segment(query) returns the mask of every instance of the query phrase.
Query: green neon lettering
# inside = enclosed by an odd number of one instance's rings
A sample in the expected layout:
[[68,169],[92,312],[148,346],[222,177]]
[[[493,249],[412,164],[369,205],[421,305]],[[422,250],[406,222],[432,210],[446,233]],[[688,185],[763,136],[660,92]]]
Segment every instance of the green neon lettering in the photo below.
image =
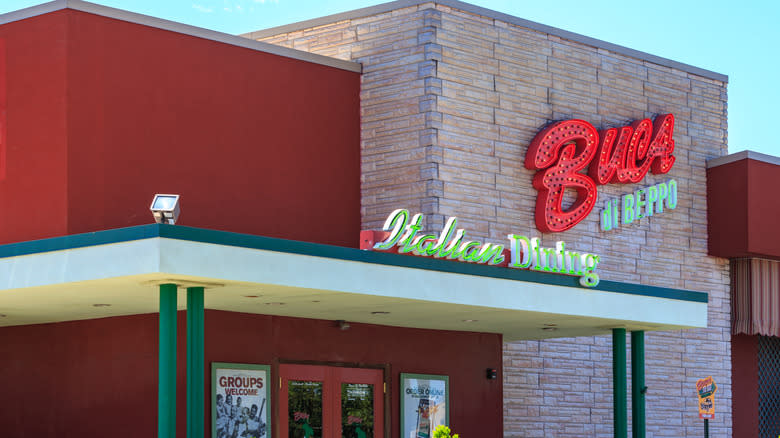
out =
[[588,272],[587,265],[587,260],[589,255],[590,257],[590,254],[586,253],[584,253],[580,255],[578,260],[579,264],[576,275],[583,275]]
[[487,263],[490,265],[500,264],[504,261],[504,257],[502,253],[504,248],[503,245],[494,245],[490,243],[485,243],[480,251],[477,263]]
[[[507,236],[510,240],[510,260],[509,267],[525,269],[531,265],[531,260],[529,248],[531,243],[527,237],[520,235],[510,235]],[[517,247],[519,243],[520,247]],[[523,257],[520,257],[521,253]]]
[[653,208],[654,210],[653,204],[658,201],[658,191],[657,186],[652,186],[647,189],[647,201],[646,216],[653,216]]
[[555,264],[556,272],[565,272],[565,242],[563,241],[556,242],[556,247]]
[[668,189],[666,183],[660,183],[658,186],[658,201],[656,205],[656,213],[662,213],[664,206],[664,202],[668,196]]
[[580,282],[581,285],[587,287],[595,287],[599,282],[599,276],[595,271],[598,265],[600,259],[598,255],[588,254],[583,254],[583,263],[585,267],[585,273],[581,275]]
[[462,261],[473,262],[475,257],[478,252],[478,249],[481,243],[477,241],[469,241],[464,243],[456,254],[453,254],[454,257]]
[[436,240],[436,235],[421,235],[415,239],[415,244],[411,246],[413,246],[412,253],[418,255],[428,255],[427,253],[432,245],[433,247]]
[[539,238],[531,238],[531,251],[532,263],[531,265],[533,269],[541,271],[544,268],[539,245]]
[[542,270],[549,272],[559,272],[555,268],[553,261],[553,257],[555,254],[555,249],[551,248],[541,248],[541,252],[543,253],[544,261],[544,265]]
[[613,215],[612,224],[616,229],[619,225],[619,209],[618,200],[616,199],[614,200],[613,201]]
[[645,193],[644,189],[640,189],[635,192],[635,197],[636,201],[635,206],[635,212],[634,216],[635,220],[639,220],[644,216],[642,213],[642,208],[646,203],[643,197]]
[[634,219],[634,196],[631,194],[625,194],[622,199],[622,206],[623,212],[622,217],[623,219],[622,224],[630,224]]
[[568,252],[569,255],[570,265],[568,273],[575,275],[581,275],[582,273],[581,268],[580,257],[579,253],[575,252]]
[[613,228],[612,217],[612,212],[613,204],[611,200],[607,200],[605,204],[605,208],[601,211],[601,223],[600,223],[602,231],[608,231]]
[[407,253],[413,251],[415,248],[417,241],[415,237],[418,231],[422,228],[421,224],[423,216],[422,214],[417,214],[412,217],[412,223],[406,226],[406,232],[399,245],[403,245],[403,247],[399,249],[399,253]]
[[668,182],[669,194],[667,200],[667,207],[670,209],[675,209],[677,205],[677,181],[673,179]]
[[579,281],[582,286],[589,287],[594,287],[598,285],[600,279],[597,273],[593,272],[588,272],[581,276]]
[[[436,258],[440,258],[446,256],[444,249],[447,244],[450,240],[455,229],[457,221],[457,217],[450,217],[445,225],[444,229],[441,234],[435,246],[429,248],[425,255],[432,256]],[[451,247],[450,250],[451,253]]]
[[[386,220],[383,229],[391,234],[386,240],[375,244],[373,248],[386,250],[398,245],[400,254],[411,252],[417,255],[461,260],[467,262],[495,265],[505,262],[504,245],[497,245],[489,242],[465,241],[465,230],[456,230],[456,217],[449,218],[442,232],[437,234],[421,234],[423,214],[416,214],[410,220],[408,210],[397,209]],[[554,248],[545,248],[540,245],[540,238],[530,238],[520,235],[510,234],[510,260],[509,267],[575,275],[579,275],[581,285],[594,288],[599,282],[599,277],[596,271],[600,256],[567,251],[565,241],[557,241]],[[642,206],[647,205],[652,215],[653,201],[658,205],[662,201],[655,201],[657,193],[660,200],[660,190],[657,192],[651,188],[646,189],[646,199],[643,200],[644,189],[623,197],[623,217],[629,223],[637,217],[642,217]],[[606,202],[602,218],[602,229],[610,229],[618,226],[619,210],[618,199]],[[677,182],[670,179],[668,187],[664,186],[668,208],[675,208]]]
[[441,247],[433,257],[440,258],[454,259],[453,253],[459,246],[465,234],[464,230],[457,230],[455,238],[447,247]]
[[397,242],[401,236],[401,232],[405,229],[408,221],[408,211],[403,209],[397,209],[389,215],[383,227],[384,232],[392,229],[390,236],[385,241],[374,244],[374,249],[383,250],[387,250],[393,247]]

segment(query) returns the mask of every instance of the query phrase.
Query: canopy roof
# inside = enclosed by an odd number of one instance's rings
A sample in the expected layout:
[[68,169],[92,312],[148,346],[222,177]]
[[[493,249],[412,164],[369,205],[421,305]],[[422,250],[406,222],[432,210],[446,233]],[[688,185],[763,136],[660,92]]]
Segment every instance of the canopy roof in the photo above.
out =
[[[0,246],[0,326],[20,325],[158,312],[158,284],[175,283],[182,287],[206,286],[205,308],[218,310],[371,323],[394,326],[500,333],[508,340],[577,336],[607,333],[616,326],[632,330],[664,330],[707,326],[707,293],[602,281],[596,288],[582,288],[575,277],[394,254],[180,226],[153,224]],[[179,308],[185,309],[184,294],[180,294]]]

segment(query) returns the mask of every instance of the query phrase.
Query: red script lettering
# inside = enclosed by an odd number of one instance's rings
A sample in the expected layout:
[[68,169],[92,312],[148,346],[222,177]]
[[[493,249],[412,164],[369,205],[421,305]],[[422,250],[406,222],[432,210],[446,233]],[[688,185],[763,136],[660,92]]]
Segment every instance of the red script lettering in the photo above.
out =
[[[636,121],[629,126],[608,129],[599,133],[590,123],[580,120],[570,120],[557,122],[545,128],[536,135],[529,146],[525,161],[525,168],[539,170],[532,181],[538,192],[535,216],[537,228],[543,232],[560,232],[568,230],[587,217],[594,207],[597,199],[597,185],[613,183],[638,183],[651,170],[653,174],[668,173],[675,162],[673,133],[675,117],[671,114],[658,116],[653,123],[648,119]],[[564,194],[567,189],[576,191],[576,199],[565,211],[563,207]],[[579,172],[588,167],[587,174]]]

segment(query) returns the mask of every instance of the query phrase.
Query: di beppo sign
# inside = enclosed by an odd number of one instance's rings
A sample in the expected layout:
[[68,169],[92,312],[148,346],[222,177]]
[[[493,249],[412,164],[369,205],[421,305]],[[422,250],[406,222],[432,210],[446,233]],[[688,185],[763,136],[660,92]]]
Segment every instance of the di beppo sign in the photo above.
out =
[[[627,126],[599,131],[591,124],[582,120],[569,120],[557,122],[540,131],[531,142],[525,160],[525,168],[538,170],[533,180],[533,186],[538,192],[535,215],[535,221],[538,229],[543,232],[560,232],[568,230],[584,219],[593,209],[598,198],[597,185],[617,183],[636,183],[641,181],[650,170],[654,174],[666,174],[675,162],[673,137],[674,117],[671,113],[657,117],[652,123],[650,119],[638,120]],[[653,201],[658,206],[659,189],[654,189],[655,199],[638,200],[631,204],[637,218],[641,212],[636,208],[639,203],[647,209],[647,201]],[[567,189],[576,191],[576,199],[568,209],[563,208],[564,194]]]

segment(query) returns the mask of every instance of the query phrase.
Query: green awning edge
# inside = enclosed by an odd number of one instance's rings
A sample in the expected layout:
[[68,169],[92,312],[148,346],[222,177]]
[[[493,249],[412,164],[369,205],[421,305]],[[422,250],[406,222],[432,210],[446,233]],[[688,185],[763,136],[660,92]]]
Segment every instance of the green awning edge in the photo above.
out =
[[407,268],[537,283],[594,290],[702,303],[708,303],[708,294],[703,292],[602,280],[595,288],[585,288],[580,285],[577,277],[511,268],[490,266],[454,261],[363,250],[345,247],[192,227],[162,224],[144,225],[0,245],[0,259],[28,255],[155,238],[164,238],[237,247],[280,252]]

